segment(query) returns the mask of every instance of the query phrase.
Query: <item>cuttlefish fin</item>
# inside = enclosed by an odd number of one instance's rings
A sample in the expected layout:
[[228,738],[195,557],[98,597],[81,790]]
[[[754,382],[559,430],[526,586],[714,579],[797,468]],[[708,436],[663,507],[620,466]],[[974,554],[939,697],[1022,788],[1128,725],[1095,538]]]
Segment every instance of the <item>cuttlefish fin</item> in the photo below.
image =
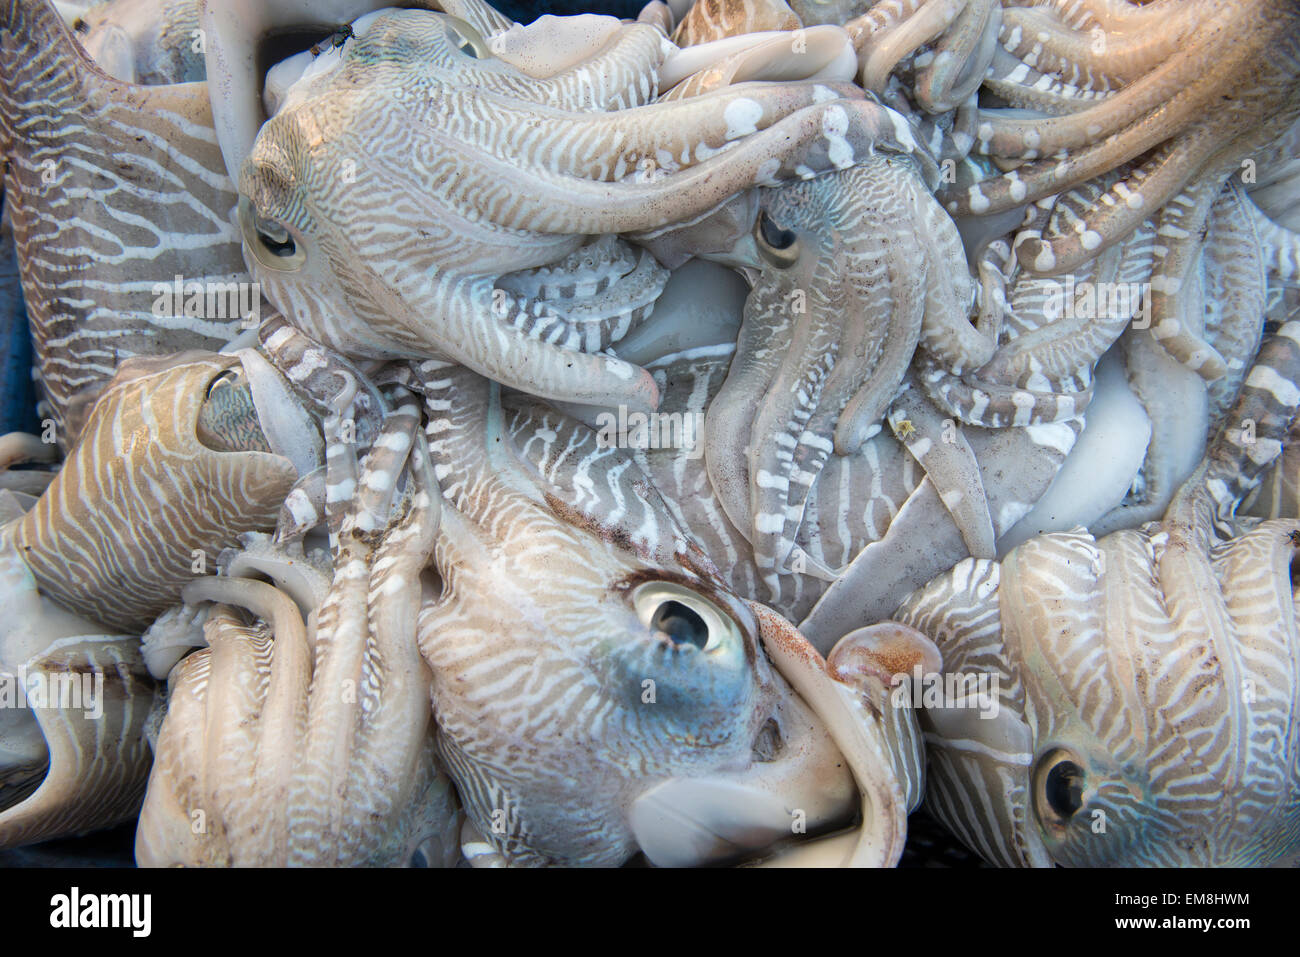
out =
[[0,849],[97,830],[135,817],[142,802],[151,759],[144,731],[157,689],[147,671],[136,636],[101,635],[102,628],[56,606],[38,592],[34,577],[12,546],[0,551],[0,602],[5,606],[7,625],[0,626]]

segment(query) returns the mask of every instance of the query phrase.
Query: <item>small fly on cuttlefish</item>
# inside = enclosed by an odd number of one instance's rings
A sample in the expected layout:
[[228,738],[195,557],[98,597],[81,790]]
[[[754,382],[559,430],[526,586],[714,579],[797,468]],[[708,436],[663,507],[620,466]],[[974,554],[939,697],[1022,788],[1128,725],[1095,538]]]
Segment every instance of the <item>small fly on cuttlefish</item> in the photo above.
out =
[[313,57],[318,57],[328,49],[340,49],[347,40],[354,37],[351,25],[344,25],[343,27],[310,48]]

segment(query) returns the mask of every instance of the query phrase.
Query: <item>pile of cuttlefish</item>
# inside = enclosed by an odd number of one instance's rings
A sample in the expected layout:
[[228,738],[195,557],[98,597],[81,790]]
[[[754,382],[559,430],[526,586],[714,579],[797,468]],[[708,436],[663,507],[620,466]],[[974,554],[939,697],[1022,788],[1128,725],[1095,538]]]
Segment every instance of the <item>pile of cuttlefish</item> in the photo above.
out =
[[381,0],[0,0],[0,145],[4,149],[3,322],[29,320],[41,432],[0,437],[0,849],[134,822],[139,865],[896,865],[919,805],[979,857],[997,865],[1280,864],[1300,859],[1300,332],[1300,0],[652,0],[634,21],[593,14],[514,24],[480,0],[430,0],[397,10]]

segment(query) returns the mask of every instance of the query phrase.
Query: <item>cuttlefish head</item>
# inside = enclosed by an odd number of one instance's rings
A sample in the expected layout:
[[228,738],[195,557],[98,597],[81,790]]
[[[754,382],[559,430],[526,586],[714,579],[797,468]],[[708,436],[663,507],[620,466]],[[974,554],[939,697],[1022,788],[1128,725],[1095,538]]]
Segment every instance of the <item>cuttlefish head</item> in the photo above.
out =
[[[438,464],[447,499],[436,557],[441,592],[425,602],[418,625],[421,650],[434,675],[433,698],[441,752],[458,788],[468,819],[495,855],[510,864],[618,865],[642,853],[655,865],[682,865],[744,860],[803,847],[813,836],[850,827],[860,806],[860,825],[834,844],[833,862],[888,865],[901,853],[907,799],[891,758],[881,716],[863,704],[864,688],[851,667],[835,673],[789,621],[734,593],[681,532],[662,499],[620,449],[597,450],[590,429],[551,413],[550,417],[485,428],[486,467],[463,471],[452,456]],[[617,483],[623,494],[622,514],[605,511],[594,492]],[[542,441],[567,452],[549,467],[530,457]],[[449,432],[435,421],[430,435]]]
[[[494,276],[551,263],[578,248],[581,237],[554,236],[534,241],[518,230],[502,230],[488,221],[478,192],[460,195],[454,185],[475,165],[513,167],[523,163],[503,136],[498,157],[457,130],[454,120],[481,88],[508,93],[516,83],[532,82],[523,72],[488,53],[483,37],[466,21],[430,11],[389,11],[360,18],[340,45],[289,59],[270,73],[274,113],[261,127],[238,174],[240,201],[238,215],[247,263],[269,298],[316,340],[351,355],[379,357],[415,356],[462,345],[471,338],[457,324],[465,318],[440,298],[439,283],[447,277]],[[393,230],[394,216],[419,228]]]
[[316,426],[279,375],[256,353],[246,349],[241,357],[196,351],[126,360],[88,414],[87,423],[66,464],[34,506],[10,531],[44,594],[75,613],[127,634],[137,634],[175,602],[180,589],[194,577],[196,555],[215,557],[243,533],[273,529],[281,505],[297,478],[315,468],[323,456]]

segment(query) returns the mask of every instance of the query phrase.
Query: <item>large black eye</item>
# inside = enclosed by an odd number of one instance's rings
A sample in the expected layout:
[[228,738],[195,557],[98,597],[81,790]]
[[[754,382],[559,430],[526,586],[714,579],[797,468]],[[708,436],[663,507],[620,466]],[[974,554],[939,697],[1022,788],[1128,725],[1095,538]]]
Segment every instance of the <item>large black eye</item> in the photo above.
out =
[[254,226],[257,237],[263,247],[273,255],[280,258],[289,258],[294,256],[297,251],[296,244],[286,228],[280,224],[265,219],[259,216],[254,216]]
[[713,658],[743,655],[744,643],[736,621],[712,601],[693,589],[672,581],[651,581],[639,585],[631,594],[634,608],[641,623],[656,641],[670,644],[675,651],[702,651]]
[[1049,753],[1040,759],[1035,769],[1035,802],[1040,818],[1048,823],[1065,824],[1084,806],[1083,796],[1087,784],[1085,771],[1068,752],[1057,750]]
[[755,238],[760,254],[771,263],[779,268],[787,268],[797,262],[799,255],[798,237],[793,231],[781,228],[765,212],[760,212],[755,225]]
[[240,223],[246,245],[260,264],[271,269],[286,271],[298,270],[305,262],[305,252],[300,248],[287,228],[281,224],[258,215],[247,198],[241,197],[239,207]]
[[690,644],[702,650],[707,646],[709,637],[708,626],[700,615],[680,602],[674,601],[666,601],[657,608],[651,620],[651,628],[669,638],[674,644],[683,645]]

